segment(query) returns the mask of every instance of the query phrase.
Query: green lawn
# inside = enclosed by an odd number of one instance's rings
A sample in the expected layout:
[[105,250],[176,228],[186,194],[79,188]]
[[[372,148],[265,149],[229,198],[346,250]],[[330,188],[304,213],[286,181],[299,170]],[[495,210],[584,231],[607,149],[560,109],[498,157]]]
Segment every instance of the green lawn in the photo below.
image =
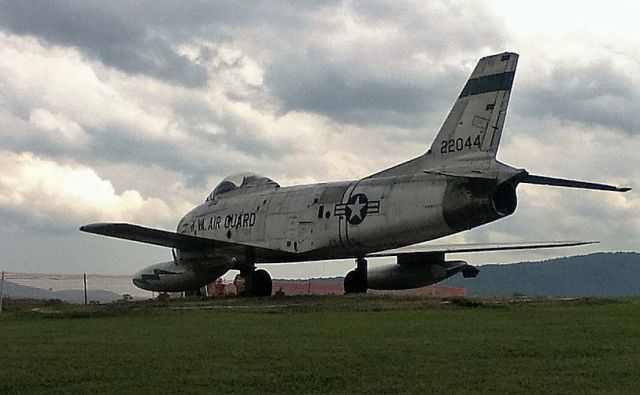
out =
[[179,305],[136,304],[92,307],[87,311],[76,308],[58,314],[4,313],[0,318],[0,393],[211,393],[215,392],[260,393],[546,393],[640,393],[640,300],[513,303],[449,303],[420,299],[362,296],[358,297],[314,297],[186,303],[189,310],[171,310]]

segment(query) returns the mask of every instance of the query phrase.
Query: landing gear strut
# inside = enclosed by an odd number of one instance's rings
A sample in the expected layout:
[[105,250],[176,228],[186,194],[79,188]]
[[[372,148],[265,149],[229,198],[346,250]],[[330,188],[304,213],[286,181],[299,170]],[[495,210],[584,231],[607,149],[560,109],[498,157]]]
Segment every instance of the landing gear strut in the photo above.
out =
[[241,280],[243,284],[241,292],[238,292],[239,295],[250,296],[255,296],[259,297],[264,296],[271,296],[272,290],[272,281],[268,272],[262,269],[251,268],[246,270],[241,270],[240,274],[236,276],[235,284],[239,280]]
[[356,259],[357,267],[346,275],[344,281],[344,288],[345,294],[356,293],[367,293],[367,260],[361,257]]

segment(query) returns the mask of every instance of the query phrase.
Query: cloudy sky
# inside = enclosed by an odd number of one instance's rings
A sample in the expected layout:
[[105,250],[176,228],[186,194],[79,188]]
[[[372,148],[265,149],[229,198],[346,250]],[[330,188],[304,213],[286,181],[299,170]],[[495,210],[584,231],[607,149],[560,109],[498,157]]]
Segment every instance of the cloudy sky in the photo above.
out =
[[[154,262],[168,260],[170,250],[79,233],[78,225],[100,221],[126,221],[173,230],[181,214],[202,201],[216,183],[230,173],[254,170],[287,185],[358,178],[425,152],[479,56],[510,50],[521,55],[498,159],[534,173],[640,187],[640,46],[639,3],[631,1],[585,2],[444,1],[282,2],[65,1],[21,2],[0,0],[0,269],[11,271],[128,274]],[[640,199],[637,192],[615,194],[521,185],[516,215],[444,241],[457,242],[565,240],[602,240],[598,247],[533,253],[466,255],[471,263],[506,262],[596,251],[640,250]],[[271,267],[276,276],[302,277],[345,274],[352,262]]]

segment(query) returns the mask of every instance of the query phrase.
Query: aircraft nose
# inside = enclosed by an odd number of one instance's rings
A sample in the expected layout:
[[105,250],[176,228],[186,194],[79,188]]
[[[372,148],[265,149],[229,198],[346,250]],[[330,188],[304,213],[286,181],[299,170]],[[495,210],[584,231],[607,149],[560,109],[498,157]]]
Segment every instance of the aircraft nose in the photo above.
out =
[[133,277],[132,280],[133,284],[139,288],[145,289],[144,288],[144,284],[142,279],[138,277]]
[[132,281],[135,286],[142,289],[147,290],[149,290],[149,286],[148,282],[144,279],[142,274],[137,274],[132,277]]

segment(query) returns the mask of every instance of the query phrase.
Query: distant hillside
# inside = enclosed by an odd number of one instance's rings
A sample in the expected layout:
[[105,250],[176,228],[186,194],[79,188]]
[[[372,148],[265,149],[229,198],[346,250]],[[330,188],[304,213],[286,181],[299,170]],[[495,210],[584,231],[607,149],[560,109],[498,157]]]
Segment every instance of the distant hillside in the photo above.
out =
[[[444,286],[465,288],[467,296],[511,296],[515,294],[530,296],[571,297],[612,297],[640,295],[640,253],[597,253],[589,255],[561,258],[544,261],[480,266],[480,272],[476,278],[465,279],[459,274],[438,284]],[[4,282],[4,295],[11,298],[44,299],[58,299],[73,303],[84,303],[84,295],[82,289],[51,291],[44,289],[15,284],[9,281]],[[308,280],[278,280],[282,285],[274,284],[274,291],[285,284],[296,283],[300,288],[302,293],[328,288],[334,289],[331,293],[341,293],[342,277],[320,278]],[[88,289],[88,301],[111,302],[122,298],[121,294],[104,290]],[[307,281],[311,282],[310,288]]]
[[561,258],[537,262],[527,262],[512,264],[490,265],[479,266],[480,272],[476,278],[466,279],[459,275],[444,281],[440,284],[466,288],[468,296],[510,296],[516,294],[531,296],[576,297],[610,297],[640,295],[640,253],[598,253],[589,255]]
[[[84,303],[84,290],[67,290],[51,291],[43,289],[16,284],[9,281],[4,281],[3,297],[18,299],[57,299],[72,303]],[[113,292],[101,290],[87,290],[88,301],[110,302],[120,299],[122,296]]]

